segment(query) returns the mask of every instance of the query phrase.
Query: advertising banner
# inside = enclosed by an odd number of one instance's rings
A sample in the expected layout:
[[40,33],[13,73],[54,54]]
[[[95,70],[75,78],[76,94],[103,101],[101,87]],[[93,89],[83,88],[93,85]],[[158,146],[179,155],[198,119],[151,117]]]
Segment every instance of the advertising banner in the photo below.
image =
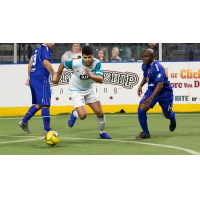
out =
[[[104,112],[112,113],[117,112],[137,112],[138,105],[141,99],[137,94],[138,87],[143,77],[143,73],[141,69],[142,62],[134,62],[126,63],[121,62],[119,63],[102,63],[102,67],[104,74],[104,84],[94,83],[94,87],[100,99]],[[189,112],[200,111],[200,97],[199,93],[200,87],[200,62],[160,62],[165,68],[167,75],[174,92],[174,103],[173,110],[176,112]],[[27,71],[28,65],[26,64],[15,64],[11,65],[1,65],[0,84],[1,84],[0,91],[1,96],[0,101],[0,116],[24,115],[29,107],[32,105],[31,93],[29,87],[25,85],[28,73]],[[53,85],[51,81],[52,77],[51,75],[49,79],[51,86],[51,114],[68,113],[73,109],[73,103],[68,91],[68,86],[72,73],[71,69],[68,71],[64,70],[62,76],[58,85]],[[150,112],[161,112],[160,106],[156,105]],[[60,64],[52,64],[52,65],[56,72]],[[91,109],[87,106],[88,113],[93,113]],[[143,95],[147,88],[147,84],[143,88]]]

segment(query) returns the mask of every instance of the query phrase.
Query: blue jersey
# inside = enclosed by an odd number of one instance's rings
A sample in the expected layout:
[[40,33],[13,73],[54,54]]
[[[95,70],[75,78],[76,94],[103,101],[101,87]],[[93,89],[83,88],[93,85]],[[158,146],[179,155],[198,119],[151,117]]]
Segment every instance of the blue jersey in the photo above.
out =
[[164,98],[168,96],[170,91],[170,93],[172,92],[172,88],[165,73],[165,69],[164,68],[161,64],[156,61],[154,61],[151,65],[147,66],[143,64],[142,67],[143,72],[144,70],[144,76],[146,79],[148,83],[148,92],[149,90],[152,94],[155,89],[157,85],[157,82],[164,82],[164,85],[162,89],[156,97],[160,98]]
[[30,74],[30,78],[33,79],[37,80],[38,79],[47,80],[49,77],[50,73],[45,67],[43,63],[44,60],[46,59],[50,61],[51,61],[51,54],[49,48],[44,45],[42,45],[35,49],[35,50],[31,57],[32,61],[32,69]]

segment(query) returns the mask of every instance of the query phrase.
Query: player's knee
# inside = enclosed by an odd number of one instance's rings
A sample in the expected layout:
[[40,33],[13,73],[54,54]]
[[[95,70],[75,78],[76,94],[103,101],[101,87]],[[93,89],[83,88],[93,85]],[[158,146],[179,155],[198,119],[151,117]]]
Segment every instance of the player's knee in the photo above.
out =
[[96,114],[98,118],[103,118],[104,116],[104,114],[102,110],[96,113]]
[[138,111],[139,109],[147,111],[148,109],[148,107],[143,104],[139,104]]
[[83,120],[87,117],[87,113],[81,113],[83,114],[79,114],[79,118],[82,120]]

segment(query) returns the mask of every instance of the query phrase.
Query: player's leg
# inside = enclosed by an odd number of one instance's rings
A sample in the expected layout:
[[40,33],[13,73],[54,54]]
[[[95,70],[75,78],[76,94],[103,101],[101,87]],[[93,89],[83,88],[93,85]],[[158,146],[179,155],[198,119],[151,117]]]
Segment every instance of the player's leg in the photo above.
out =
[[153,107],[156,103],[156,102],[154,99],[152,102],[150,105],[151,106],[148,106],[144,104],[143,104],[145,100],[151,96],[151,93],[147,91],[144,95],[140,102],[138,109],[138,116],[139,122],[143,131],[143,132],[139,133],[141,134],[134,139],[145,139],[150,138],[150,134],[148,129],[147,120],[147,112],[150,108],[154,108]]
[[87,111],[85,105],[85,96],[86,95],[75,92],[70,92],[70,95],[73,101],[73,102],[75,109],[73,110],[69,119],[68,122],[69,127],[72,128],[74,126],[76,119],[79,119],[84,120],[87,116]]
[[110,136],[104,131],[105,127],[105,118],[100,101],[100,100],[97,93],[96,92],[94,88],[93,88],[90,93],[86,96],[86,105],[89,105],[92,109],[96,115],[97,116],[97,120],[99,128],[99,133],[101,138],[108,139],[112,139],[112,137]]
[[28,122],[35,114],[39,109],[37,106],[38,106],[37,103],[37,98],[35,89],[32,82],[30,80],[30,87],[32,95],[32,102],[33,106],[30,107],[28,111],[25,115],[24,117],[18,124],[24,131],[29,132],[30,132],[29,128],[28,127]]
[[101,138],[106,139],[111,139],[113,138],[110,136],[104,131],[105,127],[105,115],[104,115],[100,101],[96,101],[98,102],[90,103],[88,104],[92,109],[93,110],[97,117],[97,121],[99,128],[99,133]]
[[49,80],[44,80],[43,83],[42,91],[41,92],[41,87],[39,88],[39,92],[37,96],[38,98],[37,97],[38,105],[41,109],[42,107],[41,114],[43,119],[44,129],[43,133],[45,136],[48,131],[52,130],[50,126],[50,112],[51,98],[51,94],[50,85],[48,81]]
[[175,114],[172,110],[173,102],[173,97],[172,99],[164,101],[159,102],[159,103],[162,108],[163,113],[165,117],[165,118],[170,120],[169,130],[172,132],[176,129],[176,121]]

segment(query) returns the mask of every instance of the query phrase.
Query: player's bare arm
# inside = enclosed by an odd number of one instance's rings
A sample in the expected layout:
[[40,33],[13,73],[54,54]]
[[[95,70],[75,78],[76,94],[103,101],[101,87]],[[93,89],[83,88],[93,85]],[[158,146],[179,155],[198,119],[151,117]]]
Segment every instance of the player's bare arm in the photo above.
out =
[[54,77],[55,80],[56,74],[49,60],[45,59],[43,62],[43,63],[45,67]]
[[32,69],[32,59],[30,59],[28,66],[28,77],[25,84],[27,86],[29,86],[30,77],[30,73]]
[[52,83],[57,84],[59,83],[60,79],[61,76],[64,68],[63,64],[61,63],[59,66],[56,78],[55,77],[52,81]]
[[143,77],[142,81],[139,87],[138,86],[138,91],[137,91],[139,98],[141,95],[142,93],[143,95],[142,88],[146,83],[147,82],[145,77]]
[[156,87],[154,91],[151,96],[144,101],[144,104],[148,106],[150,105],[152,101],[156,96],[162,89],[164,85],[164,82],[158,82]]
[[95,76],[90,74],[90,70],[88,68],[84,68],[85,71],[87,76],[91,79],[98,83],[103,83],[103,77],[100,75]]

